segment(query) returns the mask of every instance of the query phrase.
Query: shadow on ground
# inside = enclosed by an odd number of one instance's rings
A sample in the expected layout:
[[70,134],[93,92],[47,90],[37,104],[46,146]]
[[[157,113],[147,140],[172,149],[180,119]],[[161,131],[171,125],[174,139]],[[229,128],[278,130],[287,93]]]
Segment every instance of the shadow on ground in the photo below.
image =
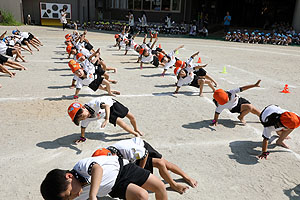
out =
[[[229,144],[230,149],[231,147],[231,152],[234,153],[227,156],[231,159],[232,159],[236,160],[239,164],[248,165],[254,165],[258,163],[259,161],[258,155],[262,154],[261,153],[262,142],[244,141],[234,141]],[[275,152],[285,152],[287,151],[281,150],[273,150],[271,151],[269,150],[270,154],[270,155]],[[272,144],[268,146],[268,150],[269,149],[273,149],[278,145]],[[256,150],[257,147],[260,150]]]
[[[75,151],[77,153],[75,154],[80,154],[82,151],[78,148],[76,143],[74,141],[78,139],[80,137],[80,133],[75,133],[73,134],[64,136],[56,139],[52,141],[45,141],[37,143],[36,146],[46,149],[55,149],[63,147],[64,148],[69,148]],[[131,135],[128,133],[120,133],[109,135],[102,132],[94,133],[96,132],[87,132],[86,131],[85,136],[87,139],[88,140],[97,140],[107,142],[119,141],[121,139],[114,139],[114,138],[125,135]]]
[[299,200],[300,198],[300,184],[295,187],[291,189],[287,190],[283,190],[284,194],[289,197],[290,200]]

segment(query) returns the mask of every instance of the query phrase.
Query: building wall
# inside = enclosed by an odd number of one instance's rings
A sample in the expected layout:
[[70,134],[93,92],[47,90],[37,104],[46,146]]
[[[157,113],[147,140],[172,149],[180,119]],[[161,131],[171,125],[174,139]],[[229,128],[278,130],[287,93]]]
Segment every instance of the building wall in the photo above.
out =
[[300,0],[297,0],[296,3],[294,13],[293,22],[293,26],[297,32],[300,32]]
[[8,1],[4,0],[0,0],[0,9],[10,12],[14,17],[17,21],[22,22],[23,22],[22,5],[22,0],[10,0]]
[[[71,4],[72,8],[72,21],[80,21],[81,23],[90,19],[91,21],[96,19],[95,4],[95,0],[43,0],[25,0],[27,1],[23,1],[23,8],[25,19],[28,14],[32,15],[31,16],[32,21],[33,20],[34,24],[40,24],[40,7],[39,9],[40,2],[53,3],[66,3]],[[88,6],[89,4],[89,8],[88,10]]]

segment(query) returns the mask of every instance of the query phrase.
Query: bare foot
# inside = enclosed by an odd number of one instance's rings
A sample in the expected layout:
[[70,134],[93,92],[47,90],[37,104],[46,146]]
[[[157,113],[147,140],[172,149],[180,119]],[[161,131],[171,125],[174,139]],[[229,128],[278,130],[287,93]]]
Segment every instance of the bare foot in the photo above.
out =
[[191,178],[187,178],[189,179],[185,179],[185,180],[190,186],[194,188],[197,187],[198,183],[197,181]]
[[116,84],[118,82],[115,80],[110,80],[111,83]]
[[15,72],[11,72],[10,77],[13,78],[15,77],[16,73]]
[[188,191],[189,187],[181,184],[176,183],[178,184],[175,185],[170,187],[179,193],[182,194],[186,192],[187,189]]
[[240,115],[237,117],[243,125],[246,125],[246,121],[245,121],[243,117],[242,119]]
[[21,68],[24,70],[28,70],[29,69],[25,67]]
[[[277,132],[277,135],[280,136],[281,136],[281,132]],[[286,138],[283,139],[291,139],[291,137],[289,136],[286,137]]]
[[79,137],[81,138],[74,141],[75,144],[82,143],[86,141],[86,138],[84,137]]
[[72,85],[68,88],[73,89],[75,88],[75,85]]
[[283,141],[281,142],[277,140],[276,143],[276,144],[285,148],[289,149],[289,148]]
[[115,67],[113,70],[113,73],[116,73],[117,71],[117,69]]
[[111,96],[115,97],[117,96],[111,93],[108,94]]
[[202,97],[204,96],[203,93],[199,93],[199,96]]

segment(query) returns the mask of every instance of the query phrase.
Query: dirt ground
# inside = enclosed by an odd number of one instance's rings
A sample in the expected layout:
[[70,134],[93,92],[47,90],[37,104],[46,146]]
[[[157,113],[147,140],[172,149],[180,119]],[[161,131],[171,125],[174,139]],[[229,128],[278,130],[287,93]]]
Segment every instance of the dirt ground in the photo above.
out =
[[[185,194],[181,195],[167,187],[169,199],[175,200],[188,199],[202,199],[209,200],[222,199],[239,200],[243,199],[276,200],[300,199],[300,141],[299,128],[293,131],[286,143],[290,146],[290,150],[275,145],[275,140],[269,146],[270,154],[267,160],[260,160],[256,157],[261,153],[262,132],[263,128],[257,116],[250,114],[246,116],[247,123],[246,127],[240,124],[236,114],[224,111],[220,116],[219,124],[216,128],[209,125],[214,115],[215,107],[212,101],[212,91],[208,86],[204,86],[204,97],[198,97],[198,89],[188,86],[182,87],[177,95],[172,94],[175,90],[173,69],[169,69],[166,77],[161,77],[162,68],[156,68],[146,64],[142,70],[136,62],[137,56],[133,51],[124,56],[124,50],[119,51],[111,46],[114,44],[114,34],[88,32],[87,37],[95,48],[101,48],[101,55],[107,64],[118,69],[117,73],[109,73],[110,77],[119,82],[111,87],[122,92],[116,99],[128,107],[136,118],[139,129],[145,133],[144,139],[164,155],[163,157],[179,166],[189,175],[198,181],[198,187],[189,189]],[[77,145],[72,142],[80,136],[80,128],[72,123],[67,113],[67,108],[73,102],[72,97],[74,90],[69,88],[73,76],[67,64],[64,42],[64,35],[70,32],[56,28],[35,26],[21,26],[20,31],[29,31],[39,38],[44,44],[38,53],[35,49],[33,55],[23,51],[28,71],[17,71],[14,79],[0,73],[0,111],[1,144],[0,159],[0,199],[41,199],[39,187],[47,172],[54,168],[71,169],[78,160],[90,156],[97,147],[105,147],[122,139],[132,138],[133,136],[110,124],[104,129],[100,129],[100,122],[91,123],[87,129],[87,142]],[[184,60],[198,50],[203,63],[208,63],[206,70],[218,83],[218,88],[232,89],[262,80],[260,88],[251,89],[239,94],[261,110],[269,104],[275,104],[285,109],[299,113],[300,73],[300,49],[296,47],[234,43],[201,39],[159,38],[158,43],[168,52],[182,44],[186,45],[176,56]],[[85,103],[95,97],[106,95],[103,91],[94,92],[85,87],[80,93],[79,102]],[[281,93],[285,84],[289,84],[290,94]],[[173,173],[172,178],[179,182],[185,182]],[[14,27],[2,27],[1,30],[11,32]],[[141,43],[143,37],[137,37],[136,42]],[[227,74],[221,73],[226,66]],[[150,193],[150,199],[154,199],[154,194]],[[154,174],[159,176],[157,169]]]

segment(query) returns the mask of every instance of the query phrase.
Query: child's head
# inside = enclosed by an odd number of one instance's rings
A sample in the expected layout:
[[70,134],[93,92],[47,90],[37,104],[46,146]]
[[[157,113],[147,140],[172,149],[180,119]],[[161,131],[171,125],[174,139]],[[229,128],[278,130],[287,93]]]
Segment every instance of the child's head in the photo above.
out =
[[84,55],[81,53],[77,53],[76,56],[77,61],[82,62],[86,59]]
[[75,102],[70,105],[68,109],[68,113],[73,122],[78,126],[79,126],[79,122],[86,119],[90,116],[90,114],[88,110],[88,109],[85,108],[82,104]]
[[226,104],[229,100],[229,98],[227,92],[222,89],[218,89],[214,92],[213,97],[218,103],[218,104],[222,105]]
[[17,30],[13,30],[12,33],[14,35],[18,35],[20,32]]
[[111,151],[105,148],[99,148],[101,149],[97,149],[92,155],[92,157],[103,156],[112,156],[113,155]]
[[51,200],[55,199],[59,200],[68,199],[73,199],[79,196],[82,191],[82,188],[80,183],[71,172],[67,170],[55,169],[54,169],[47,174],[40,187],[40,191],[42,195],[45,200]]

